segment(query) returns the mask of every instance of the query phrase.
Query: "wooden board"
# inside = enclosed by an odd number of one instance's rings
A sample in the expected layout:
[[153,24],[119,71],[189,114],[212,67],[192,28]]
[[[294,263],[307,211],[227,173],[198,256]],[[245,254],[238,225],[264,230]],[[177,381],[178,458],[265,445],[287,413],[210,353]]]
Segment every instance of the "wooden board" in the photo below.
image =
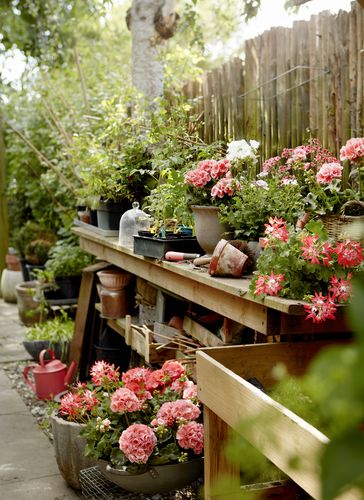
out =
[[204,327],[187,316],[185,316],[183,323],[183,330],[197,340],[204,346],[213,347],[225,344],[222,340]]

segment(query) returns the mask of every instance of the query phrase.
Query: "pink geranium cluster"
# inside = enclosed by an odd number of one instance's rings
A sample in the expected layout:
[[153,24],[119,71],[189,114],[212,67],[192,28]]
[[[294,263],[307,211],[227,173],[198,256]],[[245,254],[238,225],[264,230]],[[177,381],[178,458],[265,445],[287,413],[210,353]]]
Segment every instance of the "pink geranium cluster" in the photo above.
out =
[[[120,380],[111,388],[97,387],[98,395],[101,401],[94,418],[88,422],[83,434],[87,441],[89,454],[95,458],[110,459],[114,465],[121,465],[154,463],[184,461],[203,452],[203,427],[201,421],[201,411],[197,397],[196,385],[188,378],[185,366],[177,360],[168,360],[158,369],[139,367],[133,368],[123,373]],[[98,374],[98,379],[104,380],[107,373],[111,374],[110,367],[103,365],[103,374],[100,366],[91,368],[92,375]]]
[[195,194],[198,198],[198,203],[210,203],[217,199],[222,199],[226,197],[232,197],[241,187],[238,179],[232,174],[232,165],[229,160],[225,159],[220,160],[208,160],[200,161],[195,169],[192,169],[186,172],[184,176],[186,184],[195,189]]
[[344,167],[336,157],[329,151],[321,146],[317,139],[313,139],[306,145],[301,145],[295,148],[287,148],[283,150],[280,156],[275,156],[265,161],[260,176],[278,179],[282,186],[295,183],[299,188],[304,204],[305,211],[316,215],[339,214],[344,204],[349,201],[362,199],[363,191],[361,184],[364,177],[358,170],[363,165],[364,157],[364,138],[352,138],[340,150],[340,161],[347,160],[351,161],[349,181],[343,181],[343,175]]
[[122,452],[123,452],[130,462],[134,463],[145,464],[154,450],[157,442],[157,439],[153,430],[145,424],[132,424],[125,430],[122,433],[119,440],[119,445]]
[[353,138],[349,139],[346,143],[340,150],[340,160],[343,161],[347,160],[354,163],[361,162],[364,158],[364,137],[360,138]]
[[333,163],[338,163],[337,158],[332,155],[327,149],[323,148],[317,139],[313,139],[308,145],[301,145],[294,148],[284,148],[281,155],[270,158],[263,163],[262,171],[266,174],[277,175],[281,177],[286,177],[289,173],[293,176],[299,174],[299,171],[307,171],[311,169],[315,171],[315,174],[324,164]]
[[86,422],[89,417],[93,414],[96,413],[99,402],[96,395],[95,391],[91,390],[84,384],[79,383],[62,397],[58,411],[60,416],[69,421],[81,423]]
[[[266,226],[266,233],[265,248],[257,262],[257,268],[250,289],[255,296],[266,295],[273,296],[277,295],[293,299],[303,299],[307,301],[304,308],[308,314],[307,318],[317,323],[330,319],[334,319],[338,305],[348,301],[351,294],[351,282],[353,274],[359,271],[364,259],[362,246],[359,241],[347,240],[339,242],[328,241],[322,227],[319,232],[311,231],[309,223],[304,230],[297,230],[292,227],[288,227],[282,219],[271,218]],[[317,223],[311,223],[314,230],[318,228]]]
[[189,400],[178,400],[164,403],[159,410],[155,419],[150,423],[154,426],[166,426],[171,427],[177,422],[189,421],[197,419],[200,415],[201,412],[198,406],[194,404]]

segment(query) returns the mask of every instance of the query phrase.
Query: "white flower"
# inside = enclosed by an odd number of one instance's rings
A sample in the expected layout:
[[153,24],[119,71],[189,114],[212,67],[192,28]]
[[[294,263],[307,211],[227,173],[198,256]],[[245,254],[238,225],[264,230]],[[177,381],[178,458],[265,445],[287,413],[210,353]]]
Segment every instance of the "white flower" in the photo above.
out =
[[256,177],[260,178],[267,177],[269,175],[268,171],[263,171],[259,173],[259,175],[258,173]]
[[250,146],[255,150],[259,149],[260,145],[260,143],[259,142],[254,140],[250,140]]
[[247,143],[248,142],[243,139],[239,141],[233,141],[228,144],[228,152],[226,158],[230,161],[240,159],[244,160],[245,159],[251,159],[255,163],[258,161],[254,153],[252,146]]
[[253,187],[258,187],[267,190],[269,190],[269,187],[267,182],[263,180],[257,180],[250,185]]
[[298,185],[298,183],[296,179],[290,178],[283,178],[281,182],[281,183],[283,186],[288,185]]

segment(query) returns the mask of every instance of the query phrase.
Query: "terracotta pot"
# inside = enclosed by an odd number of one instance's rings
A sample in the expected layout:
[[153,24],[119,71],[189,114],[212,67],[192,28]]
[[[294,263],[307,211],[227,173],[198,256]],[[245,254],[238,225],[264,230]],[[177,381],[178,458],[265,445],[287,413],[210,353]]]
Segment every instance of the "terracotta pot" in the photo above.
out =
[[6,265],[8,270],[13,271],[20,271],[21,269],[19,256],[11,254],[7,254],[5,257],[5,259]]
[[232,245],[227,240],[221,239],[216,246],[211,259],[208,271],[211,276],[228,276],[237,278],[242,276],[248,260],[248,256]]
[[99,284],[97,284],[97,290],[100,298],[101,304],[101,314],[103,318],[114,319],[124,317],[128,312],[129,307],[128,293],[126,289],[116,290],[110,290],[106,288]]
[[96,273],[99,279],[102,286],[110,290],[120,290],[124,288],[129,284],[131,280],[133,275],[121,269],[106,269],[99,271]]
[[206,253],[207,257],[211,255],[220,239],[226,234],[228,230],[227,227],[220,223],[218,216],[220,208],[212,206],[199,206],[195,205],[191,207],[195,218],[195,232],[198,243]]

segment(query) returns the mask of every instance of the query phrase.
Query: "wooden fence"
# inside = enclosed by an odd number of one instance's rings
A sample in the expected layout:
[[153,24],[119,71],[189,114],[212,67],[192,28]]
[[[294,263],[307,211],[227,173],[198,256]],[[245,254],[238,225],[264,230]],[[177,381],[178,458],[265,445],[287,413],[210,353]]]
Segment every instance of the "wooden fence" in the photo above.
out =
[[267,158],[279,152],[285,147],[293,147],[303,143],[311,135],[318,138],[332,152],[338,154],[340,147],[349,137],[360,137],[364,135],[363,86],[364,62],[364,10],[355,1],[350,12],[341,11],[335,16],[326,11],[314,16],[308,21],[295,22],[293,28],[274,28],[253,39],[245,41],[244,60],[236,58],[203,75],[200,81],[190,82],[184,86],[183,92],[194,104],[194,109],[199,112],[204,123],[203,138],[208,142],[220,139],[255,139],[260,141],[262,158]]

